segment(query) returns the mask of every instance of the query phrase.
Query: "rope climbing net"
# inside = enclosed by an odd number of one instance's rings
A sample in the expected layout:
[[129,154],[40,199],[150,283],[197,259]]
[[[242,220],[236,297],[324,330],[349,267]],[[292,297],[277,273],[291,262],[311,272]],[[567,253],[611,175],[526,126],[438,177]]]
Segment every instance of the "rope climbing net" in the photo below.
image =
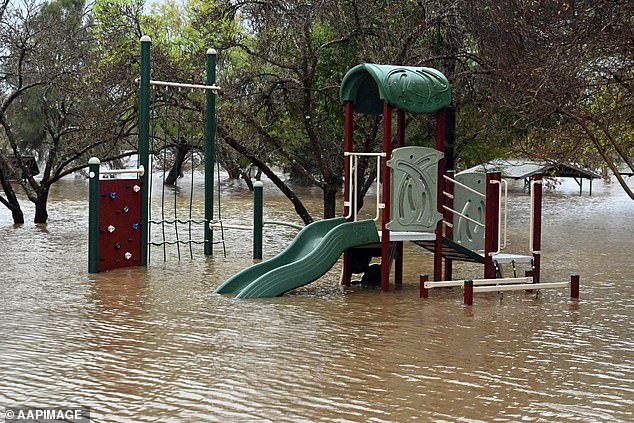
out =
[[[149,175],[148,192],[149,199],[148,220],[148,244],[151,252],[151,247],[159,247],[165,261],[168,255],[167,246],[175,246],[178,259],[187,254],[193,259],[195,245],[202,245],[206,242],[200,230],[207,222],[202,212],[203,208],[195,199],[204,197],[198,191],[204,188],[204,157],[205,127],[204,114],[200,109],[204,102],[204,86],[190,84],[164,83],[160,81],[151,81],[150,132],[151,171]],[[221,244],[226,256],[224,232],[220,226],[221,237],[213,244]],[[216,213],[221,220],[220,193],[217,188]]]
[[217,162],[215,143],[215,97],[220,88],[215,85],[216,52],[210,49],[207,53],[207,80],[205,85],[150,80],[150,37],[143,37],[141,41],[141,69],[139,107],[139,164],[149,169],[143,181],[144,199],[142,220],[146,222],[143,236],[146,249],[146,262],[150,261],[153,247],[160,250],[164,261],[174,252],[179,261],[186,255],[193,259],[197,246],[202,246],[206,255],[213,255],[213,245],[220,243],[226,256],[224,230],[220,227],[220,238],[214,241],[212,230],[209,223],[214,221],[214,214],[221,220],[220,191],[217,190],[217,201],[214,209],[214,166]]

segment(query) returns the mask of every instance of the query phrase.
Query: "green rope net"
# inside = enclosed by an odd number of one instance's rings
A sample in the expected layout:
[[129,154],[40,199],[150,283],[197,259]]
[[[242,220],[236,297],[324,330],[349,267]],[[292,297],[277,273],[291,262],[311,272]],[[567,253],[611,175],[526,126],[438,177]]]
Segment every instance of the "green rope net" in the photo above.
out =
[[[159,247],[165,262],[174,252],[167,247],[175,246],[175,254],[179,261],[187,254],[193,260],[196,245],[205,245],[203,227],[209,223],[205,220],[202,202],[204,192],[195,188],[204,182],[204,171],[213,172],[213,169],[204,169],[203,164],[205,114],[203,109],[205,102],[205,94],[202,90],[152,85],[151,89],[150,106],[150,154],[148,228],[148,262],[152,255],[152,247]],[[218,217],[221,223],[221,198],[219,184],[216,184],[217,196],[216,208]],[[220,238],[212,244],[221,244],[226,257],[224,230],[220,224]],[[218,165],[218,181],[220,178],[220,170]]]

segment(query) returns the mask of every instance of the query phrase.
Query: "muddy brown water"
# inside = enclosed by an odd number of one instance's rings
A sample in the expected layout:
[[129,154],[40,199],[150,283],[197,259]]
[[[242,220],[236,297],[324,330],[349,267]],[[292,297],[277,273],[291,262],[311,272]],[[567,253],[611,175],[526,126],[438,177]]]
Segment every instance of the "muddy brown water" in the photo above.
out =
[[[91,407],[94,421],[110,422],[191,421],[335,421],[339,422],[438,421],[634,421],[634,205],[616,185],[595,183],[593,197],[576,195],[576,186],[569,182],[544,196],[543,273],[544,282],[565,281],[572,272],[581,274],[581,301],[571,302],[565,289],[542,291],[539,296],[522,292],[476,294],[473,307],[462,306],[460,289],[432,291],[428,300],[418,299],[418,275],[431,271],[431,256],[413,245],[405,248],[405,288],[382,295],[377,289],[355,287],[344,292],[338,287],[339,266],[315,283],[279,298],[243,302],[211,293],[227,277],[251,263],[250,233],[227,231],[227,258],[216,248],[216,256],[205,260],[197,247],[192,261],[186,248],[179,263],[173,246],[166,254],[154,247],[150,267],[87,275],[87,182],[68,178],[51,191],[50,222],[45,228],[27,224],[15,229],[5,208],[0,211],[0,408],[14,405]],[[509,210],[509,251],[527,251],[529,199],[524,192],[512,192]],[[224,183],[221,199],[225,221],[244,224],[250,219],[251,195],[239,186]],[[298,221],[290,205],[266,184],[265,219]],[[269,257],[289,243],[295,232],[289,228],[266,227],[265,256]],[[317,191],[303,191],[310,208],[317,214],[321,197]],[[460,265],[456,277],[480,276],[478,266]],[[185,189],[175,195],[181,207],[189,203]],[[202,202],[194,197],[194,215],[202,215]],[[33,212],[24,200],[28,219]],[[158,227],[152,236],[162,236]]]

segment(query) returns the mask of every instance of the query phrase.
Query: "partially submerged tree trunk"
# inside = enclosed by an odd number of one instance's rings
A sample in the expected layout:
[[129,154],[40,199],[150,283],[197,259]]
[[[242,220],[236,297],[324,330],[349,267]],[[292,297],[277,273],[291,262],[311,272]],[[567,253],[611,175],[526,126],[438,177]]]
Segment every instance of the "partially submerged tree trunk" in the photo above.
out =
[[224,128],[218,126],[218,132],[224,139],[227,144],[246,157],[255,165],[282,191],[295,207],[295,211],[305,224],[309,224],[313,222],[313,218],[293,190],[278,177],[275,173],[255,152],[251,151],[245,146],[229,135]]
[[230,179],[240,179],[243,175],[242,169],[240,167],[235,161],[231,160],[224,160],[223,163],[223,167],[227,172]]
[[11,185],[6,179],[3,171],[0,165],[0,184],[4,192],[6,198],[0,195],[0,201],[5,207],[11,211],[14,224],[24,224],[24,215],[21,209],[19,202]]
[[336,200],[336,196],[339,190],[338,183],[325,183],[323,187],[323,197],[324,215],[323,215],[325,219],[330,218],[334,218],[337,213]]
[[46,224],[48,217],[47,204],[50,186],[43,186],[38,193],[36,198],[34,202],[35,207],[35,211],[34,224]]
[[187,156],[189,149],[188,143],[184,140],[179,140],[175,147],[176,153],[175,159],[173,164],[164,182],[165,185],[175,185],[177,179],[183,177],[183,173],[182,168]]

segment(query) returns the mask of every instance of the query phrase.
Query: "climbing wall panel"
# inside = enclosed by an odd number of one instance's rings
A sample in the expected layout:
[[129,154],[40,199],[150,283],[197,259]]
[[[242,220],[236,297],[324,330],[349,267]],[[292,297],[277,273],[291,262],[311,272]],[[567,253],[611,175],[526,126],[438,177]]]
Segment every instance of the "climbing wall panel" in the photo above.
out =
[[140,265],[141,241],[141,183],[139,179],[114,179],[100,181],[99,212],[98,263],[98,271],[100,272],[117,268]]
[[[484,225],[486,206],[484,195],[486,186],[486,173],[472,172],[474,173],[463,173],[456,176],[455,180],[481,194],[481,196],[456,184],[454,188],[454,209],[463,215],[468,217]],[[471,250],[484,250],[484,238],[485,232],[483,227],[461,216],[454,216],[454,220],[453,241]]]
[[432,231],[436,228],[437,222],[441,220],[442,216],[437,210],[438,163],[443,157],[443,153],[431,148],[412,146],[394,149],[392,153],[392,158],[386,163],[391,169],[391,220],[387,225],[388,229],[394,231],[420,231],[425,232]]

